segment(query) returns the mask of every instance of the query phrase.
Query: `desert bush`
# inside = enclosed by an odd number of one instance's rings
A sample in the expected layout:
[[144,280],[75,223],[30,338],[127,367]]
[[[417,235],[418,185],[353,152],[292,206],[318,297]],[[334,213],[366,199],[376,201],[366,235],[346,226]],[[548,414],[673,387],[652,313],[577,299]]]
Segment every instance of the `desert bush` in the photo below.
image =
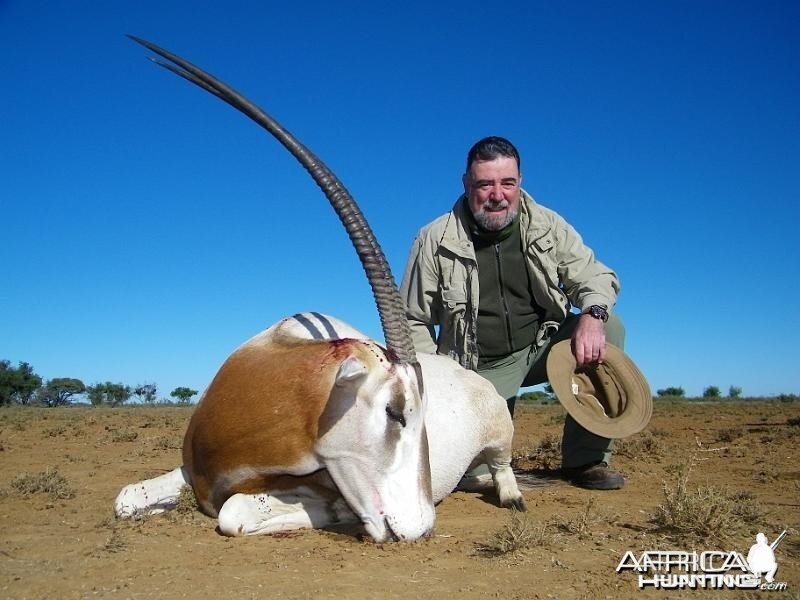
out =
[[720,389],[716,386],[710,386],[705,388],[703,392],[703,398],[717,398],[721,397],[721,393]]
[[665,481],[662,485],[664,500],[657,508],[651,520],[659,530],[671,533],[679,538],[705,540],[724,537],[726,532],[736,528],[742,524],[738,503],[741,499],[741,491],[737,497],[718,487],[710,486],[689,487],[689,478],[694,462],[691,458],[687,463],[678,466],[675,471],[675,482],[671,485]]
[[199,511],[195,496],[192,487],[188,485],[182,485],[175,509],[176,513],[194,513]]
[[794,417],[787,419],[787,424],[791,426],[800,427],[800,417]]
[[184,485],[181,489],[174,508],[166,513],[166,518],[175,523],[183,525],[192,525],[207,524],[209,517],[206,516],[199,510],[193,490],[190,485]]
[[523,551],[536,547],[549,544],[554,540],[554,536],[549,532],[547,523],[538,523],[527,513],[523,513],[513,510],[507,522],[500,529],[493,533],[487,541],[478,545],[478,549],[481,554],[492,556],[496,556]]
[[47,493],[52,500],[60,499],[69,499],[75,497],[75,492],[68,484],[66,478],[62,475],[55,468],[49,467],[44,471],[32,474],[26,472],[19,475],[13,480],[10,485],[25,497],[41,493]]
[[182,439],[178,437],[165,435],[159,437],[154,441],[153,448],[157,450],[182,449]]
[[128,442],[133,441],[138,438],[138,433],[132,430],[128,429],[110,429],[112,442]]
[[559,468],[561,461],[561,438],[548,433],[538,444],[524,447],[518,450],[514,451],[512,458],[512,466],[522,468],[524,462],[526,468],[540,468],[549,470]]
[[664,444],[662,440],[649,431],[644,431],[639,434],[628,438],[615,440],[615,451],[617,454],[631,458],[638,458],[660,456],[664,450]]
[[733,441],[741,436],[741,431],[735,428],[723,428],[718,433],[718,441],[727,443]]

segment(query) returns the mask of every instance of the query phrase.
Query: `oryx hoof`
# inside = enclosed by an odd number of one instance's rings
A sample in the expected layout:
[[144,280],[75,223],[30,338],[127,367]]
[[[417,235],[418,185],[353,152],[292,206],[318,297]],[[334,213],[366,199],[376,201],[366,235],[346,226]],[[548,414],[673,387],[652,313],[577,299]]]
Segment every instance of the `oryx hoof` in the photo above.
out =
[[518,496],[518,497],[505,500],[502,504],[503,507],[521,512],[527,512],[527,506],[524,499],[522,495]]

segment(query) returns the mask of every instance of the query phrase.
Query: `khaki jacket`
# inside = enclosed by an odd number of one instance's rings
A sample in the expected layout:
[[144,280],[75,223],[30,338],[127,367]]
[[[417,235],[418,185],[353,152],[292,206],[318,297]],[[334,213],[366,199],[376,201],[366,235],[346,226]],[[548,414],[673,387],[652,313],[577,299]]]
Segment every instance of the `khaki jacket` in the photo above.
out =
[[[404,301],[415,347],[418,352],[437,353],[449,356],[467,368],[475,370],[478,362],[477,341],[477,327],[479,288],[476,259],[470,235],[466,227],[464,211],[469,210],[461,196],[452,210],[421,229],[412,246],[401,287],[401,295]],[[557,213],[536,203],[530,195],[523,191],[520,206],[521,236],[534,298],[545,314],[536,337],[536,347],[543,345],[566,318],[572,305],[582,310],[596,304],[613,307],[620,289],[617,275],[608,267],[596,260],[591,249],[584,245],[579,234]]]

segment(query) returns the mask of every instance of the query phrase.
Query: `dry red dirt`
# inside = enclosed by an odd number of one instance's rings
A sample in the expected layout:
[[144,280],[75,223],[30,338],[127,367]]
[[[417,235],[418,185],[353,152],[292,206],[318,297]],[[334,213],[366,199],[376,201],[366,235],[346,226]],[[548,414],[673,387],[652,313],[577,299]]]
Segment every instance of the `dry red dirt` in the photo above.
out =
[[[589,492],[561,482],[524,491],[533,525],[546,524],[547,539],[527,548],[493,557],[480,549],[510,521],[510,513],[480,494],[454,493],[438,507],[435,536],[417,543],[377,545],[350,533],[303,531],[287,535],[232,539],[216,534],[214,521],[196,513],[157,516],[137,521],[115,521],[111,505],[121,486],[171,469],[179,464],[182,435],[192,407],[123,408],[0,409],[0,598],[84,598],[113,596],[123,598],[446,598],[550,598],[741,597],[800,598],[800,469],[796,456],[800,434],[800,404],[769,402],[734,403],[658,403],[648,432],[625,441],[613,460],[626,476],[626,488],[612,492]],[[784,528],[790,532],[775,552],[779,568],[775,580],[789,584],[785,592],[681,591],[639,590],[635,573],[614,571],[627,550],[736,550],[746,554],[758,531],[765,531],[771,542]],[[728,493],[747,492],[741,501],[752,510],[750,520],[719,534],[718,540],[680,541],[656,530],[650,519],[664,499],[661,483],[674,484],[674,465],[687,464],[693,457],[696,462],[689,479],[689,487],[712,485]],[[560,406],[522,407],[516,419],[516,449],[533,449],[548,435],[560,435]],[[22,475],[42,472],[54,467],[74,492],[73,498],[55,499],[44,493],[25,495],[12,484]],[[541,467],[554,457],[545,455],[519,461],[520,468]]]

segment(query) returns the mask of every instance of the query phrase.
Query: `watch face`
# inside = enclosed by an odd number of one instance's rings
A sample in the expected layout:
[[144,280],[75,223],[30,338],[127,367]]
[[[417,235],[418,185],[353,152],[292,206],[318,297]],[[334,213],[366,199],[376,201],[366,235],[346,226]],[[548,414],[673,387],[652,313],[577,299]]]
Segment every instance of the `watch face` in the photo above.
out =
[[602,307],[598,305],[594,305],[589,308],[589,313],[592,317],[604,320],[607,318],[607,311]]

